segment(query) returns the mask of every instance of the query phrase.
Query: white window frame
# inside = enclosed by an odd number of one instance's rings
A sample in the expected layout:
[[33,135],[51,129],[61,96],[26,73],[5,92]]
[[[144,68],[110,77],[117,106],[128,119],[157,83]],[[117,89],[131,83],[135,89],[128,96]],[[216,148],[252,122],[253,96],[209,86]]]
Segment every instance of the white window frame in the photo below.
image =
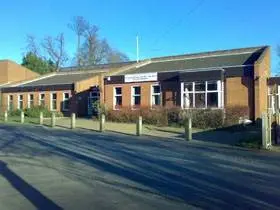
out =
[[70,92],[63,92],[63,97],[62,106],[62,110],[65,111],[69,111],[70,110],[70,106],[69,109],[66,109],[65,106],[65,100],[66,102],[65,98],[65,94],[69,94],[68,102],[69,100],[70,102],[71,94]]
[[[123,94],[122,95],[123,92],[123,88],[122,86],[117,86],[113,87],[113,110],[119,110],[119,108],[116,108],[116,100],[117,102],[116,97],[117,97],[121,96],[122,98],[123,99]],[[121,91],[122,93],[120,94],[116,94],[116,88],[121,88]],[[123,100],[122,100],[122,101],[123,104]]]
[[46,102],[45,104],[46,100],[46,93],[39,93],[38,104],[40,107],[42,104],[41,105],[41,101],[43,101],[41,98],[41,95],[44,95],[45,98],[44,99],[44,103],[46,107]]
[[[17,98],[18,98],[18,104],[17,108],[19,109],[23,109],[23,94],[19,94]],[[22,102],[22,108],[20,108],[20,102]],[[22,96],[22,100],[20,100],[20,96]]]
[[7,105],[8,112],[9,111],[11,110],[10,103],[10,96],[12,96],[13,97],[13,101],[12,99],[14,105],[14,96],[11,94],[9,94],[7,100],[8,104]]
[[[133,109],[137,109],[139,108],[135,108],[135,105],[136,107],[134,97],[136,96],[140,96],[140,103],[139,107],[140,109],[141,103],[141,94],[142,90],[141,92],[141,86],[139,85],[133,85],[135,86],[131,86],[131,108]],[[134,89],[135,87],[139,87],[140,89],[140,94],[134,94]],[[134,105],[133,103],[134,101]]]
[[273,111],[272,112],[272,113],[276,113],[277,109],[278,111],[280,107],[280,85],[277,85],[277,92],[276,94],[272,93],[273,87],[271,86],[268,87],[268,102],[269,106],[268,108]]
[[[51,92],[50,95],[50,110],[53,111],[57,111],[57,96],[58,96],[57,92]],[[52,105],[53,98],[53,94],[56,94],[56,109],[53,109],[53,103]]]
[[[201,91],[196,91],[195,88],[195,84],[198,83],[203,83],[201,82],[182,82],[181,85],[181,108],[184,109],[205,109],[209,108],[214,109],[220,109],[224,108],[224,94],[223,96],[224,90],[224,84],[221,80],[210,80],[204,82],[205,86],[205,90]],[[189,94],[192,94],[193,98],[192,97],[193,102],[192,106],[188,107],[185,107],[185,104],[184,99],[185,101],[184,95],[188,92],[184,90],[184,85],[188,83],[191,84],[192,84],[192,91],[188,91]],[[218,106],[216,107],[208,107],[207,101],[208,93],[218,93]],[[195,97],[196,93],[204,93],[205,95],[205,106],[203,107],[196,107],[195,102]],[[217,84],[217,90],[208,90],[208,83],[212,82],[215,81]]]
[[[161,106],[162,104],[162,94],[161,87],[159,83],[155,83],[157,84],[152,84],[151,87],[150,103],[151,108],[153,108],[155,106]],[[153,96],[157,96],[157,94],[160,98],[160,104],[158,105],[153,104]],[[154,86],[159,86],[160,90],[160,92],[158,93],[154,93],[153,91],[153,87],[156,87]]]
[[31,108],[30,104],[31,100],[30,99],[30,95],[33,95],[33,101],[32,99],[33,103],[33,107],[34,105],[34,94],[32,93],[30,94],[28,94],[28,101],[27,108]]

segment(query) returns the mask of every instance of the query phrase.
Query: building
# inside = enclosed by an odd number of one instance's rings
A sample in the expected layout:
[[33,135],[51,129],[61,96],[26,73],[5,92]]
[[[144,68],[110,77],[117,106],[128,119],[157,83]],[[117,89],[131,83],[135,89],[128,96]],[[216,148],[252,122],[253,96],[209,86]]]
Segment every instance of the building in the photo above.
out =
[[22,81],[35,78],[39,76],[40,75],[36,73],[14,62],[9,60],[0,60],[0,87],[3,86],[7,85],[14,82]]
[[12,110],[29,108],[33,106],[44,106],[52,111],[57,111],[61,112],[65,115],[69,115],[71,113],[75,113],[79,116],[90,116],[93,112],[93,104],[96,102],[102,101],[104,92],[102,91],[104,75],[110,75],[114,73],[119,73],[126,70],[131,67],[135,66],[136,62],[124,62],[126,63],[100,65],[81,67],[72,67],[62,68],[60,72],[51,73],[32,79],[10,84],[2,88],[2,98],[1,103],[2,111],[7,110],[11,111]]
[[267,81],[270,76],[270,47],[266,46],[257,47],[227,50],[182,55],[156,58],[150,59],[126,70],[104,78],[104,89],[105,95],[103,101],[107,108],[116,110],[124,108],[134,109],[145,108],[152,108],[156,106],[172,107],[177,106],[181,107],[182,109],[199,108],[223,109],[230,106],[241,106],[248,107],[249,113],[249,118],[253,120],[260,118],[262,113],[268,109],[267,98],[268,90]]

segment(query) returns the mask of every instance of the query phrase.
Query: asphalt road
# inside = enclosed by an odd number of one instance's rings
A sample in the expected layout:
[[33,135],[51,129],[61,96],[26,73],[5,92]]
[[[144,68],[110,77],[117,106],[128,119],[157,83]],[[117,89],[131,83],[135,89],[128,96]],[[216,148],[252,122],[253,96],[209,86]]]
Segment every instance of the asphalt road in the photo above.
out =
[[38,127],[6,125],[0,123],[0,209],[118,209],[194,209],[280,209],[280,153],[253,151],[222,145],[196,141],[190,142],[166,140],[149,137],[137,137],[118,134],[62,130]]

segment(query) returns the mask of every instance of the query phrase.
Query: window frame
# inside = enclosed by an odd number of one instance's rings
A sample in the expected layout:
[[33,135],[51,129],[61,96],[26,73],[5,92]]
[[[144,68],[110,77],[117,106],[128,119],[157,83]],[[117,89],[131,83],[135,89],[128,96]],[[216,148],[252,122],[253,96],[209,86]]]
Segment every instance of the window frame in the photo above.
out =
[[[11,94],[9,94],[7,100],[8,98],[7,102],[8,102],[7,110],[9,111],[13,111],[14,109],[14,96]],[[12,96],[12,107],[10,107],[10,101],[11,103],[10,96]],[[11,110],[11,108],[12,108],[12,109]]]
[[[114,86],[113,89],[113,110],[118,110],[122,107],[123,101],[122,99],[122,103],[121,105],[117,107],[116,100],[117,102],[116,97],[121,97],[123,100],[123,93],[122,95],[123,91],[123,87],[121,86]],[[121,94],[116,94],[116,90],[117,88],[121,88]]]
[[[203,90],[196,91],[195,88],[196,83],[203,83],[199,81],[187,82],[182,82],[181,85],[181,108],[184,109],[209,109],[207,108],[214,109],[223,109],[224,107],[224,95],[223,97],[224,91],[224,86],[223,81],[219,80],[211,80],[207,81],[204,81],[205,89]],[[209,107],[208,104],[208,93],[217,93],[218,95],[217,100],[217,107]],[[204,107],[196,107],[196,94],[204,94]],[[192,95],[192,100],[193,101],[189,101],[189,105],[192,102],[192,103],[193,104],[188,107],[185,106],[185,94],[188,94]],[[215,82],[217,86],[217,89],[215,90],[208,90],[208,84]],[[187,84],[192,84],[192,90],[190,91],[185,91],[185,85]]]
[[[50,95],[50,111],[57,111],[57,107],[58,109],[57,104],[57,96],[58,96],[57,92],[51,92]],[[56,94],[56,100],[55,98],[56,104],[56,109],[53,109],[53,102],[52,104],[53,100],[53,94]]]
[[[70,103],[71,93],[69,92],[63,92],[63,97],[62,106],[62,110],[65,111],[69,111],[70,109]],[[69,109],[65,108],[65,101],[68,101],[69,105],[69,108],[67,108]],[[68,94],[69,96],[68,100],[65,100],[65,94]]]
[[[141,85],[133,85],[135,86],[131,86],[131,108],[134,110],[139,109],[141,106],[141,91],[142,93],[141,89]],[[135,97],[140,97],[140,103],[139,105],[135,105]],[[135,94],[134,92],[134,88],[135,88],[138,87],[140,88],[140,94]]]
[[[18,94],[17,100],[18,98],[18,104],[17,108],[20,110],[24,109],[23,108],[23,104],[24,106],[23,101],[24,97],[23,94]],[[20,102],[22,102],[22,107],[20,107]],[[20,96],[22,96],[22,100],[20,100]]]
[[[46,106],[46,102],[45,104],[46,98],[46,93],[39,93],[38,101],[38,105],[41,106],[42,106],[42,105],[41,101],[44,101],[44,106]],[[41,95],[44,95],[44,99],[43,100],[41,99]]]
[[[151,91],[150,104],[151,108],[159,106],[162,106],[162,96],[161,85],[158,83],[154,83],[156,84],[152,84],[151,87]],[[153,104],[153,97],[155,96],[159,96],[160,98],[160,103],[159,105]],[[160,93],[154,93],[153,90],[155,89],[152,89],[156,86],[159,86],[160,91],[158,92]]]
[[31,108],[30,104],[31,105],[30,101],[31,103],[30,96],[31,95],[33,95],[33,101],[32,99],[33,105],[34,107],[34,93],[30,93],[29,95],[28,93],[28,99],[27,108]]

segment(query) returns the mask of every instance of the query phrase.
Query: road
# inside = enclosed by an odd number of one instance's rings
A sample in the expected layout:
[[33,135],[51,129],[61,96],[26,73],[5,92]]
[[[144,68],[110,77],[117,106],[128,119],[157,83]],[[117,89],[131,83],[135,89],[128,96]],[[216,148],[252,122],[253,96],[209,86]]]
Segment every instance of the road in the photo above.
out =
[[207,209],[280,209],[280,153],[248,150],[224,145],[195,141],[189,142],[151,137],[139,137],[110,133],[102,133],[86,131],[76,131],[27,126],[20,126],[0,124],[0,203],[1,209],[106,209]]

